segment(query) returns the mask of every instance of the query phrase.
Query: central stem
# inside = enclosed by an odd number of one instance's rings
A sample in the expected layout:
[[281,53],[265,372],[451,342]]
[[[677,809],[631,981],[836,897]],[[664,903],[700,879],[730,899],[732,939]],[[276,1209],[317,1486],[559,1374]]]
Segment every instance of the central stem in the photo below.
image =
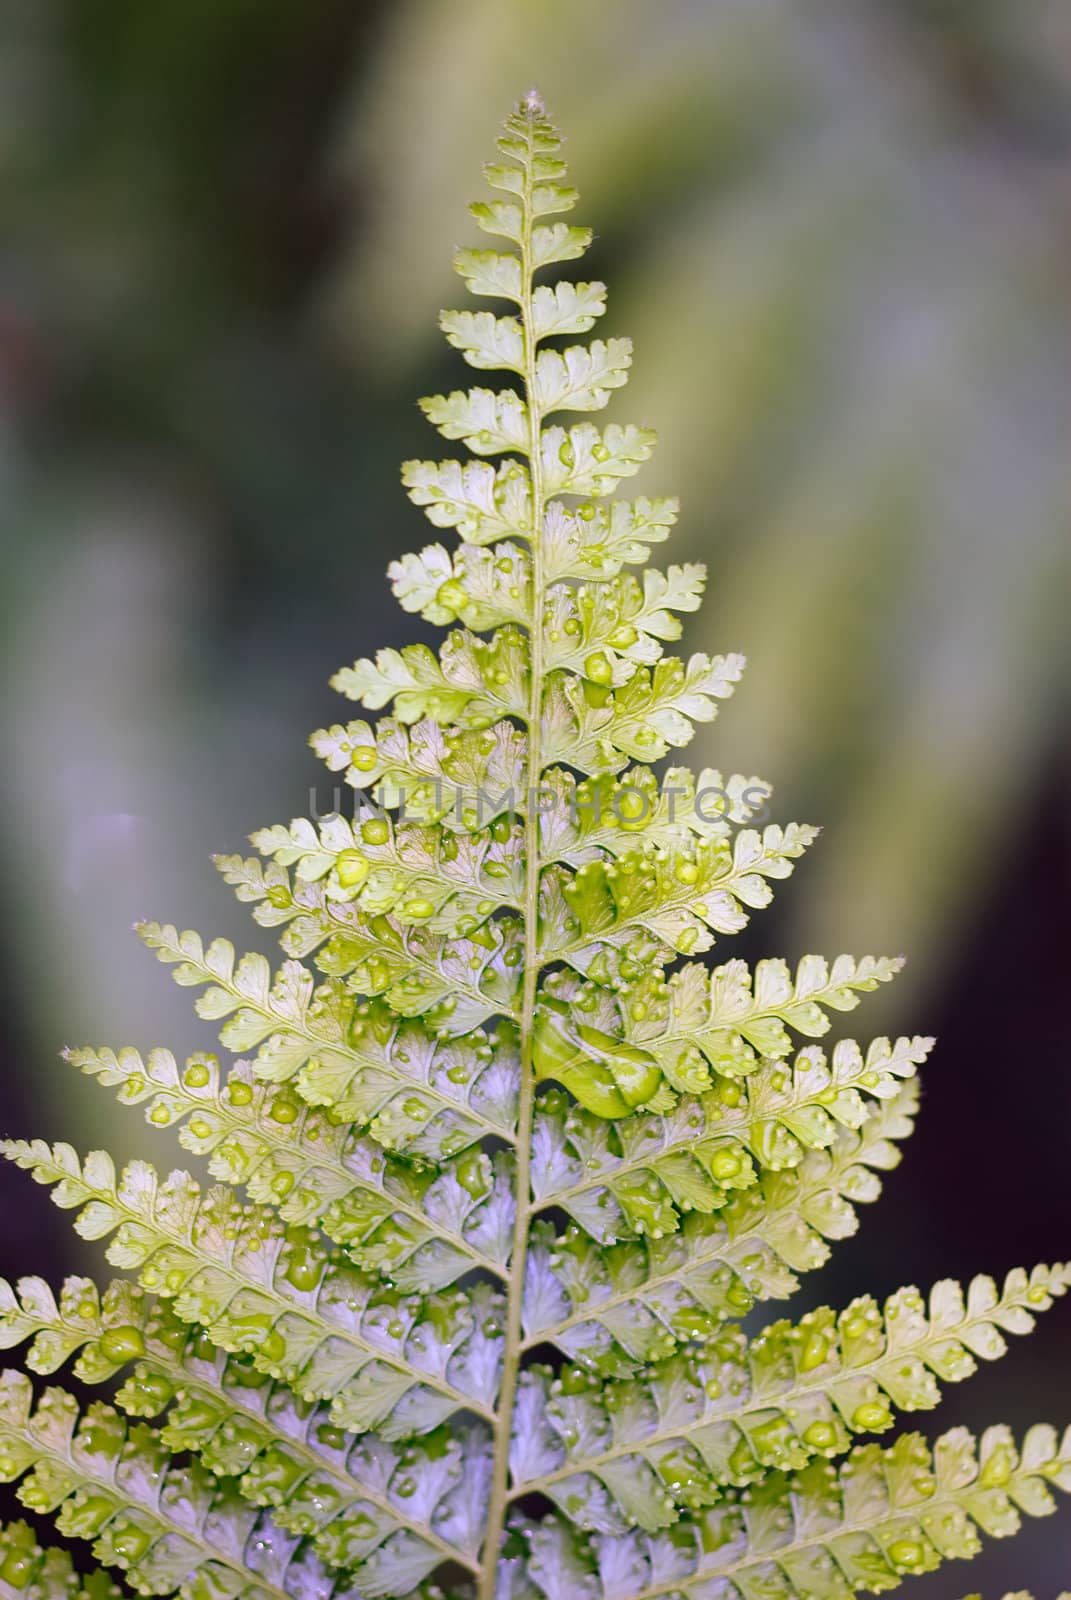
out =
[[506,1332],[496,1434],[494,1466],[478,1600],[494,1600],[497,1568],[509,1497],[509,1459],[512,1417],[524,1343],[522,1317],[531,1208],[530,1157],[535,1085],[533,1061],[533,1030],[540,959],[538,925],[540,879],[539,792],[542,770],[542,638],[544,583],[541,541],[544,511],[541,447],[541,423],[536,377],[536,338],[532,308],[533,125],[538,108],[531,100],[527,106],[529,133],[524,179],[521,255],[525,398],[528,418],[528,451],[531,488],[531,618],[529,630],[529,697],[527,713],[524,926],[524,970],[520,1027],[520,1082],[515,1165],[516,1214],[510,1268]]

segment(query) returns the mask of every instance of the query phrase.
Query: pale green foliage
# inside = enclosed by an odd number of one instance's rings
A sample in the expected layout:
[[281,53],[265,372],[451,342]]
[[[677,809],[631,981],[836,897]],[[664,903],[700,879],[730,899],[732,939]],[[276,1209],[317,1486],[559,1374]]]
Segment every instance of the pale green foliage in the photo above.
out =
[[[0,1286],[0,1344],[28,1343],[27,1369],[111,1386],[112,1403],[89,1404],[11,1371],[0,1382],[0,1477],[140,1591],[206,1600],[450,1595],[460,1600],[839,1600],[933,1568],[1051,1508],[1051,1487],[1071,1489],[1071,1439],[1037,1425],[1017,1444],[1005,1428],[866,1443],[1002,1352],[1071,1282],[1063,1265],[897,1294],[744,1330],[757,1302],[782,1299],[850,1233],[911,1129],[928,1037],[818,1040],[900,967],[890,959],[720,960],[722,946],[793,870],[816,830],[762,821],[770,790],[760,779],[648,765],[687,743],[741,677],[740,656],[665,655],[704,590],[699,566],[633,573],[675,521],[675,501],[607,499],[652,453],[648,430],[546,419],[602,408],[628,375],[628,340],[546,346],[592,329],[606,307],[601,283],[532,284],[535,271],[582,255],[589,232],[552,220],[576,200],[537,96],[510,117],[475,221],[507,247],[460,252],[456,265],[474,293],[512,302],[510,313],[447,311],[441,325],[471,366],[521,379],[424,400],[428,419],[486,461],[407,462],[403,481],[434,524],[459,536],[393,562],[389,574],[402,607],[449,631],[441,647],[386,648],[337,674],[335,687],[378,717],[317,732],[313,746],[356,790],[357,813],[266,828],[252,836],[259,856],[216,863],[262,927],[279,929],[283,964],[153,922],[139,929],[234,1057],[77,1048],[67,1058],[202,1158],[215,1185],[37,1140],[4,1146],[128,1275],[99,1292],[88,1278]],[[0,1591],[105,1600],[107,1576],[85,1580],[19,1523],[1,1533]],[[718,947],[716,964],[681,960]]]

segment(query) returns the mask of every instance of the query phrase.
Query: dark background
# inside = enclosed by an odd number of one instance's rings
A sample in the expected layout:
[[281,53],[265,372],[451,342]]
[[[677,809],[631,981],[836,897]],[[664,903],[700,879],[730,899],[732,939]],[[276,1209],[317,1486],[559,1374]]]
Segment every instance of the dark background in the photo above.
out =
[[[657,426],[664,440],[639,489],[683,494],[684,519],[669,559],[706,559],[711,590],[688,642],[748,652],[745,686],[687,758],[770,778],[776,815],[823,822],[823,838],[747,942],[747,953],[907,951],[908,972],[860,1015],[859,1031],[938,1032],[919,1129],[880,1204],[809,1295],[830,1299],[1069,1256],[1071,1120],[1065,1011],[1069,960],[1068,602],[1071,387],[1071,9],[1064,2],[927,4],[592,0],[587,4],[205,0],[7,0],[0,12],[0,527],[4,528],[4,1130],[174,1159],[166,1140],[56,1060],[62,1043],[205,1044],[187,1001],[128,932],[141,914],[264,946],[207,863],[210,850],[239,850],[249,829],[331,801],[305,735],[341,712],[325,681],[338,664],[418,632],[389,602],[384,565],[430,536],[396,484],[400,458],[440,453],[413,400],[465,377],[434,328],[438,307],[462,302],[448,264],[500,117],[533,81],[566,129],[583,219],[597,228],[590,270],[611,284],[609,331],[635,335],[636,377],[611,414]],[[1003,1362],[949,1393],[939,1423],[1071,1421],[1071,1316],[1062,1305]],[[1039,1597],[1071,1585],[1071,1507],[1064,1516],[914,1586],[920,1600],[1032,1584]],[[4,1170],[4,1273],[63,1274],[91,1257],[29,1179]]]

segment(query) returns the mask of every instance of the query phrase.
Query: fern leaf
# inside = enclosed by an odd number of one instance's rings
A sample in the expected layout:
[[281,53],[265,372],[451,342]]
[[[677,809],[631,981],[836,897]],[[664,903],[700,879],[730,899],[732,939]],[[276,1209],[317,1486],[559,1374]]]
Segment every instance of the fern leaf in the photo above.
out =
[[711,1216],[692,1212],[678,1231],[600,1248],[586,1232],[574,1226],[558,1237],[547,1227],[534,1235],[526,1282],[525,1329],[530,1348],[551,1341],[577,1362],[609,1376],[632,1374],[642,1365],[671,1357],[681,1342],[713,1335],[723,1321],[743,1318],[757,1301],[788,1298],[798,1286],[798,1274],[821,1267],[829,1257],[829,1241],[850,1237],[858,1227],[856,1204],[875,1201],[881,1189],[877,1174],[898,1164],[897,1142],[911,1134],[917,1101],[917,1085],[910,1079],[893,1100],[877,1102],[860,1130],[840,1129],[831,1150],[810,1152],[797,1169],[765,1175],[755,1188],[741,1191],[727,1207]]
[[[0,1376],[0,1478],[18,1482],[18,1497],[31,1511],[52,1513],[61,1534],[91,1540],[96,1559],[118,1569],[140,1592],[186,1596],[207,1592],[224,1593],[238,1600],[296,1600],[312,1586],[326,1598],[345,1592],[344,1579],[323,1565],[299,1537],[285,1534],[269,1516],[243,1500],[232,1485],[222,1482],[195,1462],[189,1468],[175,1465],[160,1433],[139,1424],[130,1426],[113,1408],[94,1402],[81,1417],[74,1397],[58,1388],[47,1389],[35,1409],[29,1380],[9,1371]],[[373,1551],[362,1590],[371,1597],[405,1594],[416,1588],[428,1563],[404,1533],[392,1536],[378,1562]]]
[[[31,1384],[21,1374],[6,1372],[0,1376],[0,1478],[19,1482],[19,1499],[33,1511],[60,1512],[56,1522],[61,1533],[91,1539],[96,1558],[119,1569],[144,1592],[182,1592],[201,1566],[207,1575],[244,1594],[285,1594],[282,1586],[253,1586],[242,1553],[258,1519],[255,1511],[217,1494],[216,1482],[198,1469],[170,1469],[166,1451],[148,1428],[128,1432],[121,1418],[109,1406],[93,1405],[82,1420],[74,1397],[59,1389],[48,1389],[35,1409]],[[215,1510],[221,1536],[216,1541],[206,1527]],[[119,1459],[125,1467],[119,1482]]]
[[420,401],[421,408],[430,422],[449,440],[460,440],[477,455],[525,449],[529,427],[528,408],[518,394],[510,390],[496,392],[488,389],[475,388],[467,391],[454,391],[447,395],[430,396]]
[[[1018,1448],[1006,1429],[860,1445],[1006,1349],[1071,1283],[1066,1265],[899,1294],[746,1329],[757,1303],[785,1299],[856,1225],[912,1128],[928,1037],[818,1040],[900,967],[895,959],[688,962],[743,929],[812,844],[816,829],[768,821],[769,784],[737,773],[654,766],[713,718],[742,675],[742,655],[669,654],[705,590],[704,567],[646,565],[679,514],[674,498],[618,496],[655,447],[649,428],[590,420],[628,379],[630,341],[590,335],[607,307],[603,283],[542,272],[584,255],[592,232],[560,218],[575,206],[556,132],[534,90],[509,117],[473,218],[495,247],[461,250],[453,263],[471,291],[499,305],[443,312],[445,338],[476,372],[507,375],[421,401],[427,420],[477,458],[404,463],[404,487],[434,528],[455,534],[393,561],[388,576],[402,609],[448,631],[440,643],[389,644],[339,670],[332,684],[367,713],[315,732],[312,748],[353,791],[353,812],[260,829],[254,855],[216,858],[223,878],[283,947],[282,966],[156,922],[138,928],[233,1057],[79,1048],[67,1058],[203,1161],[216,1185],[35,1140],[2,1144],[126,1275],[99,1291],[89,1279],[0,1281],[0,1348],[24,1345],[27,1370],[113,1388],[114,1405],[89,1405],[10,1372],[0,1382],[0,1477],[138,1592],[227,1600],[845,1600],[962,1556],[1052,1507],[1051,1488],[1071,1488],[1071,1437],[1035,1427]],[[0,1598],[111,1600],[103,1571],[86,1580],[18,1523],[0,1531]]]
[[440,325],[449,342],[461,351],[470,365],[479,369],[503,369],[523,374],[524,345],[522,325],[516,317],[496,317],[487,312],[446,311],[440,315]]
[[288,1380],[305,1396],[331,1399],[333,1414],[342,1425],[357,1429],[377,1426],[394,1438],[417,1432],[466,1407],[485,1417],[492,1414],[497,1380],[495,1352],[501,1342],[492,1291],[469,1297],[405,1296],[333,1260],[306,1229],[286,1229],[269,1209],[240,1205],[221,1187],[203,1194],[187,1173],[173,1173],[164,1183],[146,1162],[131,1163],[118,1180],[109,1157],[95,1152],[82,1164],[69,1146],[6,1141],[0,1150],[42,1183],[56,1185],[51,1198],[64,1209],[78,1208],[77,1230],[88,1239],[115,1235],[106,1253],[114,1266],[137,1269],[139,1283],[170,1298],[180,1318],[203,1327],[221,1348],[251,1354],[259,1369]]
[[770,826],[760,835],[753,830],[740,831],[731,845],[720,837],[662,852],[638,847],[610,863],[590,862],[569,877],[548,873],[549,894],[560,893],[572,917],[566,928],[548,927],[547,953],[585,971],[593,958],[592,944],[622,944],[636,926],[649,929],[674,950],[686,954],[710,948],[717,934],[736,934],[748,923],[748,909],[765,907],[773,897],[768,880],[786,879],[814,837],[814,829]]
[[705,579],[704,567],[670,567],[666,574],[647,569],[642,587],[631,575],[572,590],[562,584],[552,588],[543,624],[543,657],[548,671],[570,671],[596,684],[601,680],[614,689],[628,681],[636,665],[653,663],[661,657],[663,642],[679,639],[682,629],[678,614],[698,609]]
[[[652,430],[629,425],[610,423],[601,429],[588,422],[568,427],[552,426],[541,430],[539,458],[544,489],[547,496],[564,494],[600,498],[612,493],[622,479],[634,475],[652,456],[657,437]],[[670,522],[675,518],[676,502],[664,503]],[[667,522],[659,523],[656,515],[650,526],[666,528]],[[666,537],[663,533],[650,536],[653,541]],[[551,514],[564,515],[559,508],[551,508]],[[639,519],[642,525],[647,525],[642,510]],[[619,522],[631,520],[619,513]]]
[[257,1082],[248,1064],[237,1062],[223,1085],[215,1057],[201,1055],[190,1058],[182,1070],[169,1050],[153,1050],[146,1059],[130,1048],[119,1051],[70,1050],[67,1059],[105,1085],[117,1085],[124,1104],[146,1103],[146,1119],[157,1127],[177,1126],[182,1145],[193,1154],[208,1157],[209,1173],[219,1181],[244,1186],[254,1202],[275,1207],[284,1223],[316,1225],[366,1271],[379,1272],[402,1290],[424,1292],[445,1286],[477,1267],[503,1277],[513,1230],[513,1189],[508,1162],[474,1150],[443,1164],[439,1172],[424,1172],[383,1152],[382,1147],[307,1106],[290,1092]]
[[[456,1446],[446,1433],[402,1446],[357,1446],[332,1422],[327,1408],[299,1398],[249,1365],[248,1358],[226,1354],[178,1319],[166,1306],[123,1280],[115,1280],[101,1297],[88,1279],[67,1279],[58,1303],[41,1280],[23,1280],[17,1297],[5,1291],[12,1308],[0,1313],[0,1341],[6,1347],[33,1336],[27,1363],[34,1371],[52,1373],[78,1348],[75,1376],[88,1383],[105,1383],[125,1367],[134,1366],[115,1396],[118,1407],[131,1417],[161,1419],[160,1440],[173,1453],[193,1451],[217,1478],[233,1478],[241,1495],[255,1506],[270,1506],[276,1526],[308,1539],[325,1562],[349,1568],[382,1566],[392,1547],[392,1534],[402,1532],[410,1564],[417,1556],[414,1540],[422,1541],[427,1571],[444,1559],[472,1567],[478,1549],[481,1502],[474,1485],[486,1467],[486,1439],[470,1429]],[[414,1507],[407,1487],[414,1478],[420,1481],[424,1504]],[[449,1528],[457,1543],[432,1531],[432,1521]]]
[[[407,894],[389,916],[332,897],[320,886],[302,895],[286,890],[294,913],[282,942],[291,955],[304,956],[314,952],[321,972],[346,980],[340,989],[315,989],[307,969],[295,963],[285,964],[274,983],[263,957],[245,957],[234,970],[234,950],[226,941],[214,941],[206,954],[197,935],[147,923],[138,929],[163,962],[177,963],[176,981],[184,985],[213,984],[197,1008],[209,1018],[236,1011],[238,1017],[224,1029],[224,1041],[242,1049],[264,1037],[263,1017],[282,1025],[272,1039],[299,1067],[311,1052],[301,1041],[315,1042],[312,1020],[322,1022],[325,1011],[337,1032],[339,1003],[346,991],[374,997],[383,996],[397,1015],[423,1018],[437,1035],[470,1033],[489,1017],[516,1015],[513,1001],[520,984],[519,964],[520,924],[517,918],[487,923],[487,910],[468,919],[460,937],[446,937],[447,918],[435,918],[435,902]],[[243,864],[238,876],[247,895],[250,874]]]
[[762,1586],[787,1600],[827,1600],[847,1593],[894,1588],[903,1578],[935,1570],[943,1561],[976,1555],[982,1533],[1001,1538],[1019,1529],[1022,1516],[1043,1516],[1055,1509],[1051,1489],[1071,1490],[1071,1437],[1060,1442],[1052,1429],[1039,1426],[1028,1431],[1018,1449],[1008,1429],[987,1429],[978,1447],[966,1429],[956,1429],[938,1439],[932,1450],[919,1435],[905,1435],[886,1451],[872,1445],[854,1449],[840,1471],[818,1462],[788,1480],[776,1474],[761,1488],[667,1534],[570,1537],[561,1523],[530,1530],[528,1571],[538,1593],[550,1600],[567,1595],[598,1600],[701,1600],[715,1583],[727,1593],[762,1592]]
[[[604,507],[592,501],[569,513],[557,501],[548,509],[543,542],[547,581],[602,581],[616,577],[624,565],[644,563],[649,559],[651,545],[666,541],[680,509],[677,500],[639,498],[633,502],[613,501]],[[606,463],[585,462],[585,469],[578,472],[575,462],[577,444],[594,452],[600,441],[575,438],[579,430],[572,430],[568,440],[562,440],[558,450],[574,457],[573,472],[567,480],[578,486],[571,492],[596,494],[610,492],[604,468],[609,463],[620,469],[624,464],[624,451],[636,452],[636,471],[646,456],[639,455],[639,441],[613,440],[619,456],[609,455]],[[544,473],[556,476],[551,462],[544,461]],[[611,450],[609,429],[602,450]],[[614,476],[626,475],[619,469]],[[559,460],[557,474],[562,475]]]
[[447,636],[438,657],[425,645],[411,645],[399,650],[380,650],[374,662],[365,658],[335,674],[331,685],[348,698],[376,711],[392,703],[398,721],[408,724],[430,717],[441,727],[456,726],[481,730],[497,717],[521,715],[525,703],[529,667],[526,637],[517,628],[498,629],[488,640],[459,629]]
[[544,745],[547,763],[576,765],[593,774],[619,771],[630,759],[649,763],[665,756],[671,748],[687,746],[694,735],[696,724],[714,720],[719,701],[728,697],[742,674],[744,658],[695,655],[686,664],[674,657],[664,657],[651,669],[637,667],[619,688],[607,687],[613,676],[588,688],[589,679],[551,680],[548,686],[547,722]]
[[454,267],[463,278],[472,293],[510,299],[520,303],[522,295],[522,278],[520,261],[515,254],[484,250],[466,249],[456,253],[453,262]]
[[456,528],[461,538],[479,546],[531,529],[531,487],[528,475],[516,462],[510,461],[496,469],[487,463],[448,461],[437,464],[429,461],[411,460],[403,463],[402,480],[415,504],[422,507],[434,526]]
[[504,623],[528,626],[531,622],[531,563],[527,552],[515,544],[506,541],[489,547],[462,543],[453,554],[441,545],[428,545],[422,552],[405,556],[387,567],[393,591],[405,611],[418,612],[425,620],[442,625],[460,620],[474,632],[488,631]]
[[[1037,1311],[1046,1309],[1071,1286],[1071,1268],[1060,1266],[1010,1274],[999,1294],[991,1278],[974,1278],[967,1293],[951,1280],[938,1284],[929,1295],[929,1315],[917,1289],[900,1290],[881,1310],[871,1299],[856,1300],[839,1315],[825,1308],[808,1314],[797,1327],[782,1321],[746,1342],[742,1334],[717,1336],[699,1355],[680,1355],[633,1380],[602,1386],[587,1374],[527,1375],[534,1394],[524,1408],[523,1436],[515,1442],[516,1493],[546,1493],[565,1508],[615,1501],[622,1515],[606,1512],[603,1532],[621,1532],[634,1523],[651,1532],[720,1502],[724,1486],[760,1483],[769,1472],[798,1472],[816,1454],[831,1458],[848,1450],[854,1432],[882,1432],[892,1425],[894,1410],[930,1410],[940,1402],[939,1381],[956,1382],[973,1374],[978,1358],[992,1360],[1006,1353],[1005,1333],[1029,1334]],[[525,1453],[528,1472],[516,1459]]]
[[540,847],[548,866],[559,861],[574,867],[628,853],[639,843],[665,852],[726,834],[752,820],[770,799],[770,787],[759,778],[736,774],[725,777],[713,768],[697,773],[678,767],[667,769],[661,781],[650,768],[638,766],[625,769],[618,778],[607,774],[578,782],[563,769],[550,769],[544,778],[549,792],[559,801],[540,810]]
[[[569,1015],[556,1030],[577,1042],[585,1025],[621,1038],[630,1046],[654,1056],[668,1080],[682,1089],[700,1090],[712,1083],[710,1073],[736,1081],[755,1071],[762,1059],[782,1060],[792,1050],[792,1033],[809,1038],[821,1038],[831,1029],[830,1011],[847,1012],[858,1006],[862,995],[893,979],[903,963],[896,959],[840,956],[830,965],[822,958],[810,955],[800,962],[794,980],[786,962],[760,961],[753,973],[738,959],[711,969],[697,963],[686,963],[666,978],[660,970],[643,969],[629,975],[628,1004],[600,983],[586,983],[570,975],[554,974],[546,987],[557,1005],[566,1005]],[[743,1085],[722,1091],[727,1104],[733,1104]],[[933,1040],[918,1040],[919,1047],[932,1047]]]
[[477,1571],[490,1454],[486,1435],[471,1427],[456,1435],[442,1428],[422,1439],[398,1446],[369,1434],[355,1443],[333,1424],[326,1410],[301,1404],[276,1389],[248,1391],[243,1384],[228,1388],[226,1371],[217,1383],[185,1384],[161,1434],[171,1450],[194,1450],[218,1477],[234,1476],[238,1491],[251,1503],[271,1506],[273,1519],[285,1531],[304,1537],[324,1563],[347,1571],[370,1594],[402,1592],[446,1562]]
[[[482,826],[508,807],[508,799],[496,810],[492,799],[525,792],[525,737],[505,721],[481,732],[464,731],[451,738],[432,721],[420,721],[409,728],[393,719],[384,718],[374,730],[365,722],[336,725],[313,734],[311,742],[332,771],[345,771],[346,781],[355,788],[371,790],[379,808],[404,807],[408,821],[429,821],[460,831]],[[486,811],[467,803],[479,794],[486,796]]]
[[382,997],[394,1013],[404,1017],[422,1017],[438,1035],[466,1035],[497,1015],[519,1020],[523,931],[521,920],[504,918],[487,924],[472,936],[453,938],[396,918],[366,918],[357,908],[330,908],[325,923],[326,943],[316,958],[319,968],[330,976],[343,979],[345,988],[361,996]]
[[403,921],[419,923],[433,930],[469,934],[499,909],[519,910],[523,878],[522,830],[505,817],[486,830],[443,835],[439,830],[418,826],[393,826],[386,817],[372,817],[357,825],[334,816],[317,825],[298,818],[287,828],[275,826],[252,835],[255,847],[283,868],[294,867],[297,882],[323,882],[327,900],[357,902],[368,916],[391,915]]
[[[433,1115],[443,1115],[453,1148],[483,1133],[508,1136],[516,1089],[515,1064],[507,1031],[494,1045],[482,1038],[456,1047],[440,1043],[420,1022],[402,1022],[390,1010],[358,1006],[342,984],[330,984],[317,991],[306,968],[287,962],[274,983],[262,957],[246,957],[235,967],[233,947],[220,939],[205,949],[198,936],[147,923],[141,935],[163,961],[176,965],[175,980],[184,986],[210,985],[198,1004],[199,1014],[214,1020],[227,1017],[220,1040],[237,1054],[259,1044],[256,1075],[277,1083],[295,1077],[299,1090],[313,1103],[344,1107],[357,1120],[374,1121],[382,1143],[395,1119],[426,1128]],[[516,987],[504,957],[512,947],[500,933],[489,952],[481,946],[481,957],[504,986]],[[438,976],[442,1025],[457,1024],[457,1003],[448,968]],[[333,950],[340,969],[352,958],[349,973],[359,966],[356,935]],[[465,986],[464,997],[485,1016],[495,1010],[479,989]],[[392,970],[383,958],[380,989],[389,1000]],[[467,943],[454,941],[459,963],[467,957]],[[375,962],[382,940],[370,950],[369,963]]]
[[[840,1127],[859,1128],[867,1119],[866,1095],[890,1099],[929,1053],[930,1039],[877,1039],[864,1052],[850,1039],[836,1044],[830,1061],[817,1046],[801,1051],[791,1068],[769,1063],[726,1094],[683,1099],[666,1115],[638,1114],[616,1124],[575,1109],[543,1105],[534,1126],[532,1178],[536,1211],[561,1207],[594,1238],[605,1243],[649,1233],[655,1240],[677,1229],[689,1212],[719,1210],[736,1190],[751,1187],[760,1171],[782,1171],[799,1165],[807,1151],[831,1147]],[[579,1035],[591,1058],[599,1052],[592,1028]],[[558,1073],[568,1082],[568,1068]]]
[[543,350],[537,355],[534,372],[534,395],[543,416],[562,410],[587,411],[603,409],[610,399],[610,391],[626,383],[631,359],[631,340],[617,338],[608,341],[596,340],[587,346],[574,346],[561,350]]
[[588,332],[595,324],[595,320],[605,313],[605,285],[598,281],[577,283],[561,281],[552,286],[539,286],[534,289],[532,300],[533,332],[540,339],[554,336]]

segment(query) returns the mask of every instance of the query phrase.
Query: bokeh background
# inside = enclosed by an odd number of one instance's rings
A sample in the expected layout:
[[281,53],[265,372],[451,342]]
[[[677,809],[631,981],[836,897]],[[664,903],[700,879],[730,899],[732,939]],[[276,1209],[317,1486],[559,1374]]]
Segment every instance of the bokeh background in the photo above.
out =
[[[206,1029],[128,928],[142,914],[260,944],[208,863],[209,850],[240,850],[250,829],[332,801],[305,735],[340,711],[325,681],[337,664],[420,631],[389,602],[384,565],[429,534],[396,482],[399,459],[438,451],[413,401],[464,376],[436,332],[436,312],[463,293],[448,267],[499,118],[533,81],[561,122],[597,244],[584,267],[611,283],[610,329],[636,338],[635,378],[612,414],[658,427],[664,441],[640,487],[684,497],[673,557],[710,563],[710,597],[689,642],[749,654],[746,685],[688,756],[773,780],[776,815],[823,822],[822,841],[743,946],[745,953],[909,952],[907,974],[864,1014],[868,1030],[938,1031],[920,1128],[881,1203],[813,1292],[832,1299],[1071,1255],[1071,1092],[1068,1072],[1071,473],[1071,10],[1065,0],[829,0],[362,0],[5,0],[0,21],[0,524],[4,529],[3,1130],[145,1151],[151,1132],[56,1059],[62,1042],[204,1047]],[[1071,1420],[1071,1315],[1062,1307],[1003,1363],[951,1393],[940,1422]],[[1062,1518],[914,1586],[921,1600],[1031,1583],[1041,1597],[1071,1583],[1071,1507]],[[3,1172],[3,1272],[63,1272],[86,1261],[43,1193]]]

